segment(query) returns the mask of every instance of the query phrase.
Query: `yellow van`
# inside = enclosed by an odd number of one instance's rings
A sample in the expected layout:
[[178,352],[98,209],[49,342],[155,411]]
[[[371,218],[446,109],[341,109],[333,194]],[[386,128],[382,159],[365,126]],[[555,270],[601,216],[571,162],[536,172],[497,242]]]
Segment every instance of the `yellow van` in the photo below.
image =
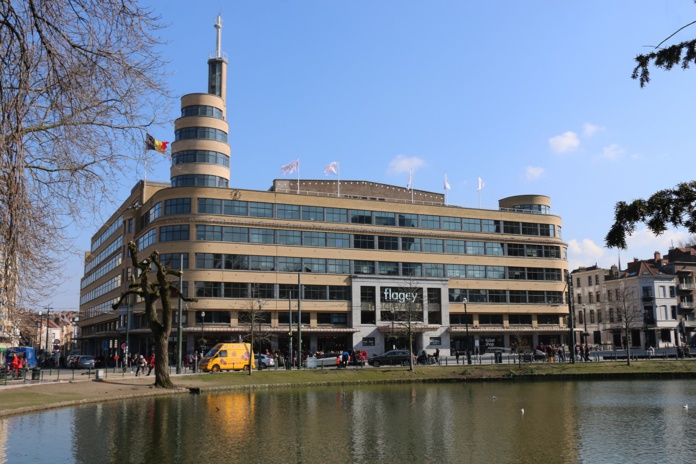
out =
[[201,360],[198,367],[205,372],[219,372],[223,370],[249,370],[249,363],[251,362],[252,368],[257,369],[251,354],[250,343],[221,343],[214,346]]

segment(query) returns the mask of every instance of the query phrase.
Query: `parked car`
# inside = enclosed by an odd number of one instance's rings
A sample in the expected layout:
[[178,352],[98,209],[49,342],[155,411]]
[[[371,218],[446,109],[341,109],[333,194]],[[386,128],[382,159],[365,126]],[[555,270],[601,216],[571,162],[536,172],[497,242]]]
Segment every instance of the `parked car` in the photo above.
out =
[[410,360],[412,357],[415,365],[415,356],[412,355],[409,350],[390,350],[381,355],[377,355],[368,360],[368,364],[375,367],[378,367],[382,365],[398,365],[407,366],[410,364]]
[[76,369],[91,369],[95,368],[95,361],[93,356],[87,355],[75,355],[70,360],[69,367]]
[[312,358],[312,361],[308,361],[309,357],[303,363],[305,367],[313,367],[322,368],[335,367],[338,365],[337,358],[341,356],[341,353],[323,353]]
[[275,367],[275,361],[273,357],[262,354],[255,354],[255,360],[256,364],[259,370],[265,369],[271,367]]

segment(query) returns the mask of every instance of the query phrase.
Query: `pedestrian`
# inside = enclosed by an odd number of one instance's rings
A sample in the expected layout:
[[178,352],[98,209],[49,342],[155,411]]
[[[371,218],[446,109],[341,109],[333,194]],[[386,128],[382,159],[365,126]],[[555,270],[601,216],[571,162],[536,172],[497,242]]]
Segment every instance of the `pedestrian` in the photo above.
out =
[[454,349],[454,353],[456,360],[456,364],[459,364],[459,351],[456,349]]
[[439,352],[439,348],[436,348],[434,355],[435,362],[438,364],[440,364],[439,356],[440,350]]
[[590,362],[590,349],[589,345],[586,344],[585,347],[585,362]]
[[143,355],[137,355],[136,370],[135,374],[136,378],[142,372],[143,374],[147,365],[147,362]]
[[350,356],[350,353],[346,350],[345,349],[342,355],[342,367],[346,368],[348,364]]
[[147,375],[149,376],[155,366],[155,355],[153,352],[147,360],[148,371]]

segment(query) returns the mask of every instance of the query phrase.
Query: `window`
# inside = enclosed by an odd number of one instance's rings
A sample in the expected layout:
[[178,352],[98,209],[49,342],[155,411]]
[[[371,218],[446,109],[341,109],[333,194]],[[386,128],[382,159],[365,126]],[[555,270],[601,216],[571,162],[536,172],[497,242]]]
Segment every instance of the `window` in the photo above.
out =
[[504,254],[504,248],[502,243],[485,242],[485,254],[491,256],[503,256]]
[[600,292],[596,292],[595,295],[596,299],[595,297],[597,303],[598,303],[602,302],[600,300]]
[[303,272],[326,273],[326,259],[310,258],[303,258]]
[[379,275],[384,275],[399,276],[399,263],[395,262],[379,262]]
[[364,210],[349,210],[350,223],[361,224],[372,224],[372,212]]
[[320,285],[303,285],[304,293],[304,298],[308,300],[327,300],[327,290],[326,286]]
[[334,274],[350,274],[350,261],[346,260],[328,259],[327,262],[327,272]]
[[507,302],[506,291],[504,290],[488,290],[488,299],[489,303],[505,303]]
[[343,223],[347,222],[347,210],[343,209],[335,208],[325,208],[325,218],[326,222],[339,222]]
[[525,280],[526,278],[526,269],[522,267],[509,267],[508,270],[508,279],[515,280]]
[[301,245],[301,232],[297,230],[278,230],[278,243],[282,245]]
[[375,212],[375,224],[383,226],[395,226],[396,224],[395,213],[379,212]]
[[416,238],[408,237],[401,237],[402,251],[421,251],[421,243],[420,239]]
[[249,202],[249,215],[253,217],[262,217],[273,218],[273,204],[268,203]]
[[300,219],[300,207],[297,205],[290,205],[278,204],[276,207],[276,217],[279,219]]
[[434,239],[425,238],[423,241],[423,251],[427,252],[442,253],[443,251],[443,240],[439,239]]
[[155,243],[156,239],[156,229],[151,229],[137,240],[137,246],[139,251],[141,251],[147,247]]
[[592,276],[588,276],[588,286],[592,286]]
[[447,217],[443,217],[443,229],[448,230],[462,230],[462,222],[460,218]]
[[421,228],[436,229],[440,229],[440,216],[424,215],[420,215],[420,224]]
[[480,314],[479,317],[479,325],[503,325],[503,316],[495,314]]
[[371,275],[375,274],[375,263],[372,261],[361,261],[357,260],[353,262],[354,264],[354,273],[356,274]]
[[488,279],[505,279],[505,267],[501,266],[487,266],[486,269],[486,275]]
[[302,232],[303,241],[303,245],[306,246],[324,247],[326,244],[326,234],[322,232]]
[[485,279],[485,266],[477,265],[467,265],[466,267],[467,271],[466,274],[468,279]]
[[464,289],[452,289],[450,288],[448,292],[449,294],[449,301],[452,302],[463,302],[466,298],[467,300],[467,291]]
[[302,206],[302,220],[309,221],[324,221],[324,207],[306,206]]
[[599,275],[595,275],[595,285],[599,285]]
[[463,226],[463,230],[471,232],[481,232],[482,227],[481,220],[477,219],[463,218],[462,222]]
[[674,298],[675,296],[675,286],[670,286],[669,289],[669,294],[670,298]]
[[350,238],[349,234],[331,233],[327,233],[326,235],[327,245],[325,245],[329,247],[340,248],[350,248]]
[[261,271],[275,271],[275,258],[271,256],[250,256],[250,270]]
[[456,240],[445,240],[445,253],[461,254],[465,254],[465,250],[466,250],[464,241]]
[[602,323],[603,315],[603,311],[601,310],[597,310],[597,321],[598,323]]
[[507,244],[507,252],[508,256],[525,256],[525,249],[524,245],[518,244]]
[[272,229],[249,229],[249,243],[260,243],[271,244],[275,243],[275,231]]
[[543,325],[559,325],[559,317],[556,315],[541,315],[541,314],[537,316],[537,320],[538,324]]
[[531,325],[532,323],[532,317],[531,315],[519,314],[511,314],[507,317],[509,317],[509,324],[512,325]]
[[351,301],[351,287],[343,286],[329,286],[329,300],[334,300]]
[[374,236],[370,235],[354,235],[353,242],[353,247],[363,249],[374,249]]
[[[279,287],[279,299],[297,299],[298,295],[298,285],[286,284],[279,284],[278,289]],[[282,313],[286,314],[285,322],[288,323],[287,312],[283,311],[279,313],[279,317]],[[279,323],[281,322],[279,319]],[[295,312],[292,313],[296,314]]]
[[318,312],[317,315],[317,323],[323,325],[347,325],[347,314],[343,313],[326,313]]
[[609,308],[608,312],[609,318],[609,322],[611,323],[615,322],[614,309],[615,308]]
[[485,247],[484,242],[471,242],[467,241],[466,244],[466,254],[473,255],[484,255],[485,253]]
[[417,227],[418,216],[415,214],[398,214],[398,225],[401,227]]
[[492,220],[488,220],[482,219],[481,222],[481,231],[485,233],[500,233],[500,225],[498,221]]
[[371,286],[363,286],[360,290],[361,303],[376,303],[376,292],[375,287]]
[[595,323],[595,312],[594,310],[590,310],[590,323]]
[[594,294],[591,292],[589,292],[588,297],[588,301],[590,304],[594,303]]
[[457,265],[450,264],[446,265],[447,273],[447,277],[452,278],[465,278],[466,274],[465,270],[466,266],[464,265]]
[[181,214],[187,214],[191,213],[191,198],[179,198],[177,199],[173,199],[165,200],[164,205],[164,215]]
[[181,259],[183,255],[183,269],[189,269],[189,257],[188,253],[180,254],[182,253],[167,253],[160,255],[160,262],[164,265],[169,269],[173,269],[177,270],[181,269]]
[[160,242],[173,241],[181,241],[190,239],[189,225],[176,225],[172,226],[166,226],[160,227],[159,233],[160,235]]
[[522,235],[529,235],[538,236],[539,234],[539,226],[538,224],[528,223],[522,223],[521,227],[521,231]]
[[582,296],[581,294],[577,294],[577,304],[582,304]]
[[444,277],[444,264],[424,263],[423,266],[423,277]]
[[402,263],[402,276],[411,276],[418,277],[422,276],[422,264],[418,263]]
[[378,236],[378,248],[382,250],[399,250],[399,242],[398,237],[384,236]]
[[301,258],[289,257],[278,257],[278,272],[301,272],[302,269]]
[[521,228],[520,223],[517,222],[503,221],[503,232],[506,234],[515,234],[519,235],[521,230]]

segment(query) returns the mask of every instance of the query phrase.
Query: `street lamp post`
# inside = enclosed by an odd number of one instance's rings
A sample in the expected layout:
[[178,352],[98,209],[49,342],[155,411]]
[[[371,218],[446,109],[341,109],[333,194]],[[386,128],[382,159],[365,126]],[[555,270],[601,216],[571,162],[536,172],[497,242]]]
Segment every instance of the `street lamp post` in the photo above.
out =
[[575,364],[575,337],[574,316],[573,299],[572,280],[572,276],[570,272],[568,272],[567,277],[567,287],[568,291],[567,295],[567,299],[569,315],[569,327],[570,331],[569,336],[569,348],[570,354],[571,364]]
[[201,319],[202,325],[200,346],[201,348],[201,356],[205,355],[204,354],[205,343],[204,334],[204,323],[205,313],[203,310],[201,313]]
[[52,308],[50,306],[45,308],[47,310],[46,317],[46,351],[49,351],[49,327],[50,315],[50,311]]
[[288,369],[292,370],[293,358],[293,351],[292,328],[292,317],[291,292],[288,292],[289,314],[289,330],[288,334],[289,338],[289,360]]
[[471,348],[469,332],[468,314],[467,309],[467,305],[468,301],[465,297],[463,300],[465,312],[466,337],[466,350],[467,364],[472,364],[471,355]]
[[126,312],[126,343],[124,353],[124,358],[123,362],[124,372],[130,363],[129,356],[129,352],[130,348],[129,343],[130,318],[130,310],[129,295],[126,298],[127,311]]
[[182,346],[183,328],[182,324],[183,312],[182,306],[183,276],[183,263],[184,257],[181,253],[180,260],[180,271],[178,293],[178,313],[177,336],[177,362],[176,373],[181,375],[182,369]]
[[588,331],[587,324],[587,319],[586,306],[587,305],[583,304],[583,308],[584,328],[583,339],[583,343],[586,348],[587,342]]

